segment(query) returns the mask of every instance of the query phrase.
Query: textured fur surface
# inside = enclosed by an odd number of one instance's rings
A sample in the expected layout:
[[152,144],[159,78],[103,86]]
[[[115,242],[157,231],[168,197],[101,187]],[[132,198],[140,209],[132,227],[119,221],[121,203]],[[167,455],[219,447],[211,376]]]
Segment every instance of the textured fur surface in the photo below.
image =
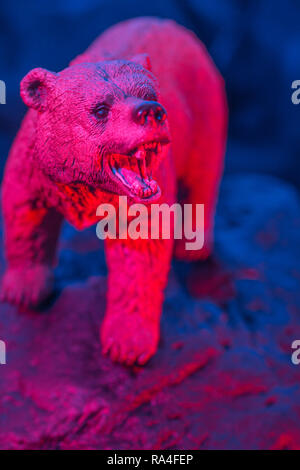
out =
[[[6,167],[2,190],[7,268],[2,283],[2,298],[22,308],[36,306],[48,296],[52,288],[56,244],[63,217],[80,230],[97,222],[96,209],[101,203],[110,202],[118,207],[118,195],[127,195],[130,202],[160,202],[174,203],[181,193],[180,203],[205,204],[205,245],[199,252],[185,251],[185,240],[176,240],[175,254],[182,259],[199,259],[207,257],[212,250],[214,213],[220,179],[222,175],[227,113],[223,81],[200,41],[191,33],[172,21],[152,18],[140,18],[118,24],[101,35],[86,52],[76,58],[69,67],[58,73],[35,68],[21,82],[21,97],[30,108],[13,144]],[[107,312],[100,331],[103,350],[114,360],[127,364],[144,363],[155,353],[159,338],[159,326],[163,299],[173,248],[173,240],[116,240],[105,241],[108,272]],[[111,170],[111,158],[134,158],[144,152],[140,146],[150,142],[159,144],[149,161],[148,169],[152,176],[141,183],[137,177],[130,187]]]

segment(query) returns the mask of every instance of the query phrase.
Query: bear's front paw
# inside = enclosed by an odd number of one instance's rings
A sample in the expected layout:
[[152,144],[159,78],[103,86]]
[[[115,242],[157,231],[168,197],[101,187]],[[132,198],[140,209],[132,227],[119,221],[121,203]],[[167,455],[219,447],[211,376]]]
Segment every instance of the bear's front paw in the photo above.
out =
[[34,308],[41,304],[50,294],[52,290],[54,278],[52,269],[46,265],[40,264],[23,267],[18,267],[10,268],[6,271],[2,280],[0,299],[3,302],[7,302],[17,306],[21,309]]
[[110,356],[113,361],[122,363],[126,365],[132,365],[135,363],[142,365],[146,363],[155,353],[158,347],[159,335],[159,317],[155,320],[144,317],[142,313],[136,313],[132,312],[128,313],[121,311],[119,312],[107,312],[101,328],[101,338],[103,353]]

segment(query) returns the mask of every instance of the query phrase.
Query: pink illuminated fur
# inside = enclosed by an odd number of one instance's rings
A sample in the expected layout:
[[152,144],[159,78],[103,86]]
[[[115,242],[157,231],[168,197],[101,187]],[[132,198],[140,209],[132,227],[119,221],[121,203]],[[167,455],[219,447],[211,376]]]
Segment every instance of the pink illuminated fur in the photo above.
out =
[[[55,73],[42,69],[33,69],[21,82],[21,95],[29,109],[12,147],[6,167],[2,190],[7,268],[2,283],[2,299],[23,308],[37,306],[51,293],[57,240],[63,217],[79,230],[97,222],[96,209],[100,203],[111,202],[117,206],[118,195],[127,195],[130,202],[165,202],[172,203],[176,201],[179,186],[183,188],[184,198],[180,202],[205,204],[205,246],[198,252],[185,250],[185,240],[175,242],[175,254],[182,259],[204,259],[211,253],[213,242],[213,222],[219,184],[223,168],[227,113],[223,81],[200,41],[190,32],[172,21],[152,18],[140,18],[118,24],[101,35],[86,52],[79,56],[63,72]],[[129,365],[135,363],[144,364],[156,351],[159,339],[159,328],[163,297],[173,250],[173,240],[117,240],[105,241],[108,272],[107,310],[101,329],[101,339],[104,353],[109,354],[112,359]],[[114,174],[110,165],[112,156],[118,159],[125,155],[133,159],[137,157],[136,149],[146,142],[160,142],[159,153],[153,153],[149,167],[160,190],[151,189],[137,178],[135,191]]]

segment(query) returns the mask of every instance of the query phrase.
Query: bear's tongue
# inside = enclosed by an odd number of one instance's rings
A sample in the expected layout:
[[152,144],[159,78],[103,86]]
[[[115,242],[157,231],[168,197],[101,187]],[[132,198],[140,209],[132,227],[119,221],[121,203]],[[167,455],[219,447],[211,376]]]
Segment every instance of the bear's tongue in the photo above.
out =
[[[112,156],[112,168],[113,172],[126,186],[130,188],[133,193],[142,198],[146,198],[157,193],[158,189],[157,183],[152,178],[150,167],[151,159],[151,154],[143,149],[138,149],[133,156],[115,155]],[[147,166],[147,162],[149,163],[149,167]]]

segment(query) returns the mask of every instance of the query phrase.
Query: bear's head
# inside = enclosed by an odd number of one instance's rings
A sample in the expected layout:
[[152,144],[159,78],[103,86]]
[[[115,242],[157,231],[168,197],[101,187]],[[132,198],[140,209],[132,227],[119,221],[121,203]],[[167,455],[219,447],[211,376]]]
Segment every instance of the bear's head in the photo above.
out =
[[87,185],[117,194],[129,196],[135,201],[151,202],[160,196],[160,190],[152,175],[166,152],[170,137],[165,108],[158,102],[158,88],[156,80],[150,70],[149,58],[145,55],[140,55],[128,60],[111,60],[95,63],[83,63],[70,66],[58,74],[39,68],[35,69],[28,73],[21,83],[21,95],[26,105],[35,110],[37,120],[35,146],[38,163],[42,169],[53,181],[66,185],[80,182]]

